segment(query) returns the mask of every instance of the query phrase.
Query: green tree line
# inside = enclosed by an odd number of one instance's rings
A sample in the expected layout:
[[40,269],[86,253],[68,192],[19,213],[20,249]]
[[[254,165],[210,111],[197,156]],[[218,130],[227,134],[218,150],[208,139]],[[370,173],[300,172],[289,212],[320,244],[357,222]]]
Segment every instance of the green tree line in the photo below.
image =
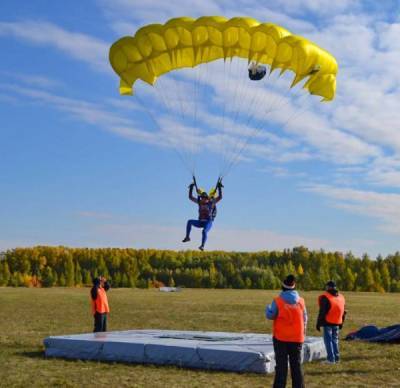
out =
[[290,250],[253,252],[252,253],[215,251],[206,252],[188,251],[174,251],[147,249],[94,248],[78,248],[39,246],[30,248],[17,248],[0,253],[0,286],[26,286],[41,287],[64,286],[91,286],[92,278],[101,274],[109,279],[113,287],[139,287],[144,288],[162,285],[197,288],[280,289],[281,281],[287,274],[294,274],[298,280],[298,287],[305,290],[322,289],[327,280],[334,279],[341,290],[356,291],[400,292],[400,253],[372,259],[366,255],[360,258],[356,257],[351,253],[312,251],[304,247],[296,247]]

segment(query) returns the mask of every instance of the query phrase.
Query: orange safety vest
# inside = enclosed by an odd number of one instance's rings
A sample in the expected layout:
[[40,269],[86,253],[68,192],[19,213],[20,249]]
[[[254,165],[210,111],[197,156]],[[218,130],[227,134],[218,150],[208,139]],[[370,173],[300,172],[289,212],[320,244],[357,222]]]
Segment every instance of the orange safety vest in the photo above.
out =
[[99,287],[97,291],[97,297],[94,301],[91,297],[92,309],[92,313],[95,314],[96,312],[101,313],[109,313],[110,311],[108,303],[108,300],[105,289],[103,287]]
[[321,304],[321,299],[324,295],[330,303],[330,308],[325,318],[326,322],[332,324],[337,325],[341,325],[343,322],[343,317],[345,309],[345,298],[339,293],[336,297],[328,292],[324,292],[318,299],[319,305]]
[[274,299],[278,309],[278,314],[273,323],[273,336],[277,339],[284,342],[290,342],[303,343],[305,338],[304,331],[304,317],[305,303],[303,298],[299,298],[298,302],[294,304],[287,303],[281,296]]

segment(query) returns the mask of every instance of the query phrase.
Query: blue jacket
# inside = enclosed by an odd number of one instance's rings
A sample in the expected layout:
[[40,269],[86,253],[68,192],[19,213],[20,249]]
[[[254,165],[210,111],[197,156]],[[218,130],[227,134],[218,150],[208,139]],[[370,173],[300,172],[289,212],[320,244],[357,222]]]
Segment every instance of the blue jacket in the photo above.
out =
[[[293,304],[297,303],[300,297],[297,291],[295,290],[288,290],[280,292],[280,296],[285,300],[286,303]],[[273,300],[271,304],[266,306],[265,314],[267,319],[272,320],[276,319],[276,318],[278,314],[278,308],[275,302],[275,300]],[[306,327],[308,319],[308,317],[306,309],[304,309],[304,317],[303,315],[304,322],[304,326]]]

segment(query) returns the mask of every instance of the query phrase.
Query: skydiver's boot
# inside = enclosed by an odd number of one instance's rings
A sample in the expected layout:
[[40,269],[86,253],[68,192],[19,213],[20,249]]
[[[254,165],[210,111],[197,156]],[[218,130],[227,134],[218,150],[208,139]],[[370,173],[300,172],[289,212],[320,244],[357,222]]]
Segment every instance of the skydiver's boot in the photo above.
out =
[[190,237],[185,237],[182,241],[183,243],[188,242],[190,241]]
[[204,251],[204,247],[202,244],[199,248],[199,250]]

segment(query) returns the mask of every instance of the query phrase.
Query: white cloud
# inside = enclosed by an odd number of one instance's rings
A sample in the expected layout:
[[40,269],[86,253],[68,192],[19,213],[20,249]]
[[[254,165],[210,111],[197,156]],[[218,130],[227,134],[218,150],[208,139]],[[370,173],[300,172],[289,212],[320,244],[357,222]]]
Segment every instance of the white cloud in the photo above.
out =
[[289,178],[293,177],[306,178],[307,174],[302,172],[298,173],[294,172],[291,172],[288,168],[277,166],[279,167],[272,167],[268,166],[261,169],[258,169],[258,171],[263,172],[274,175],[274,176],[282,178]]
[[217,1],[209,0],[193,0],[189,1],[173,0],[166,1],[160,0],[148,0],[139,3],[135,0],[115,0],[111,2],[104,0],[99,0],[98,3],[102,8],[105,13],[110,19],[112,25],[117,33],[123,35],[133,35],[136,30],[145,24],[156,23],[162,23],[171,18],[183,15],[189,15],[192,17],[199,17],[205,15],[218,15],[223,14],[223,8],[219,5]]
[[278,0],[274,3],[276,3],[278,8],[286,12],[296,15],[304,15],[310,12],[317,15],[321,17],[328,16],[346,11],[355,7],[357,7],[358,1],[354,0],[338,0],[334,1],[328,0]]
[[0,71],[0,76],[7,79],[9,82],[10,78],[20,82],[26,85],[46,89],[60,88],[64,84],[58,80],[53,79],[46,76],[35,74],[25,74],[14,72],[4,71]]
[[378,220],[379,224],[379,229],[385,232],[397,235],[400,235],[400,194],[378,192],[342,187],[336,187],[328,185],[321,185],[315,184],[313,185],[305,186],[304,190],[321,195],[332,200],[332,205],[351,213]]
[[368,169],[365,173],[365,180],[370,183],[378,186],[393,187],[400,188],[400,156],[392,157],[394,156],[387,156],[385,157],[377,158],[371,164]]
[[47,22],[25,21],[23,22],[0,22],[0,36],[12,36],[20,40],[43,46],[48,46],[53,47],[69,55],[73,58],[85,62],[95,69],[102,70],[109,72],[108,57],[109,44],[101,40],[82,33],[68,31],[54,24]]

